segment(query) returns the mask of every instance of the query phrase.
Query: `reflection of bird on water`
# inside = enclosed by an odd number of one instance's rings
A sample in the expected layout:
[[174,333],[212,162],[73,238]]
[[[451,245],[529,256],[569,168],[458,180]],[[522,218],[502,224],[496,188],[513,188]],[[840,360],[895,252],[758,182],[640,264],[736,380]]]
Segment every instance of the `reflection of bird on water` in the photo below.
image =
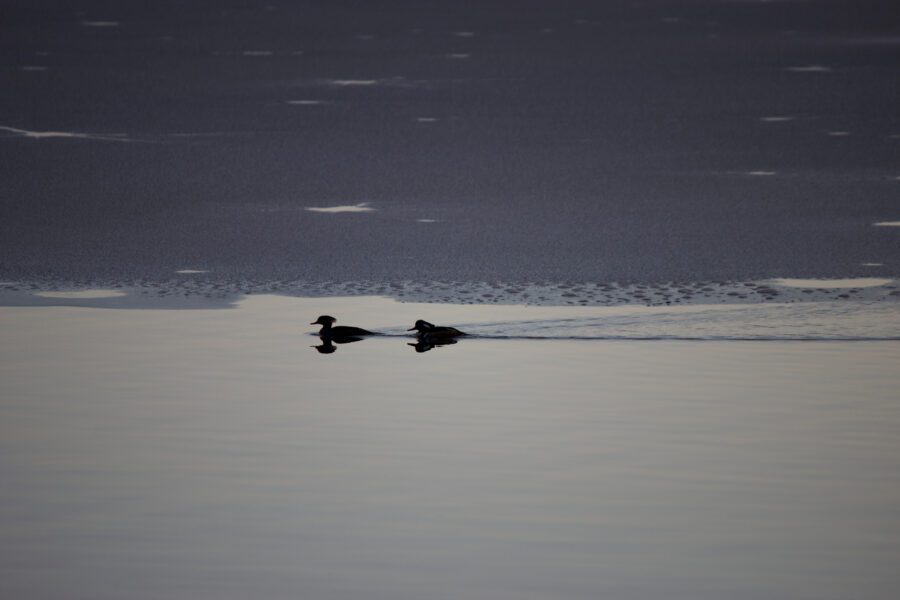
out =
[[330,354],[335,352],[336,348],[333,344],[331,339],[323,338],[321,339],[322,343],[316,346],[311,346],[314,348],[321,354]]
[[437,347],[447,345],[456,344],[457,340],[450,338],[445,338],[428,341],[421,339],[415,343],[408,343],[408,345],[414,347],[417,353],[421,353],[429,351]]
[[468,335],[467,334],[453,327],[437,326],[429,322],[420,319],[416,321],[413,327],[407,331],[415,330],[417,336],[420,341],[430,341],[440,343],[448,343],[444,340],[450,340],[451,338]]
[[330,339],[334,340],[338,343],[345,343],[351,341],[358,341],[358,339],[346,339],[360,336],[375,335],[379,334],[358,327],[346,326],[332,326],[337,321],[333,316],[322,315],[310,325],[321,325],[322,327],[319,332],[319,336],[324,339]]
[[315,346],[311,346],[314,348],[320,353],[325,354],[329,354],[334,353],[337,349],[333,344],[343,344],[362,341],[363,337],[357,337],[353,336],[349,337],[342,337],[320,337],[322,344]]

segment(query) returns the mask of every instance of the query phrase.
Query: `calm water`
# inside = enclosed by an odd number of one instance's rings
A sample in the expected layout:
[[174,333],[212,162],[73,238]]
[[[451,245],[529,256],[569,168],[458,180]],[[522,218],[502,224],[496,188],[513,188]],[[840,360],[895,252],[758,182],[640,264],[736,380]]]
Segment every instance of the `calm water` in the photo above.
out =
[[[396,336],[339,346],[331,355],[318,354],[308,321],[332,310],[345,323],[399,331],[419,317],[496,332],[505,328],[521,336],[582,318],[600,328],[600,314],[641,332],[699,325],[698,308],[665,313],[539,308],[405,305],[381,300],[253,298],[234,310],[110,310],[62,307],[0,308],[0,593],[7,598],[282,598],[365,599],[728,598],[889,599],[900,589],[900,404],[897,393],[900,341],[471,339],[420,354]],[[846,337],[896,337],[896,310],[860,306],[834,319]],[[779,330],[778,306],[746,318]],[[796,311],[785,318],[801,328]]]

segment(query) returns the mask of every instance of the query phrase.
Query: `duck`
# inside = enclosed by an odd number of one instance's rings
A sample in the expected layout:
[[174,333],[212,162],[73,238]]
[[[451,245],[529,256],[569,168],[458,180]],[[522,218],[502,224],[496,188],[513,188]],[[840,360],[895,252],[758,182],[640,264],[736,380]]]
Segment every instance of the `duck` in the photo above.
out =
[[322,327],[319,332],[319,337],[333,339],[344,338],[346,339],[360,336],[375,335],[378,334],[358,327],[348,326],[332,326],[338,320],[332,316],[322,315],[315,321],[309,324],[314,325],[321,325]]
[[467,334],[453,327],[437,326],[429,322],[420,319],[415,322],[414,326],[406,331],[416,331],[417,337],[422,340],[444,339],[468,335]]

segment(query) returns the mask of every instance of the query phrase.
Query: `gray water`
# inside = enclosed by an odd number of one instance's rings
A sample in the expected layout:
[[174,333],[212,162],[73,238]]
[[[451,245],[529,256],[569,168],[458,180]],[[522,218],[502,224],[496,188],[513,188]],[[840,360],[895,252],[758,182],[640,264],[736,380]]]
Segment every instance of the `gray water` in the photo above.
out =
[[[333,355],[318,354],[308,321],[332,309],[348,324],[402,328],[407,317],[496,328],[501,310],[509,326],[593,316],[592,309],[407,305],[376,299],[300,299],[253,297],[234,310],[116,310],[64,307],[0,308],[0,578],[4,598],[474,598],[729,598],[890,599],[900,585],[900,405],[897,401],[898,341],[823,341],[808,327],[806,341],[501,339],[476,338],[417,354],[404,338],[388,336],[338,346]],[[886,314],[859,305],[857,338]],[[695,319],[692,309],[671,310],[665,320]],[[607,308],[611,320],[628,318]]]

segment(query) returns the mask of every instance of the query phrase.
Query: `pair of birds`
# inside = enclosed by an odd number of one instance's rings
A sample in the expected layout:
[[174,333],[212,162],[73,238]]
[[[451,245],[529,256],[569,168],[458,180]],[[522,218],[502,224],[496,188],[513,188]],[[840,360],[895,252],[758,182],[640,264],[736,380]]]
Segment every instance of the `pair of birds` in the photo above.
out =
[[[357,338],[370,335],[379,335],[379,333],[352,326],[334,326],[336,318],[326,315],[322,315],[310,325],[322,325],[318,335],[325,339]],[[416,331],[417,338],[421,341],[431,341],[448,340],[452,338],[467,335],[458,329],[451,327],[438,326],[420,319],[415,322],[414,326],[406,331]]]

